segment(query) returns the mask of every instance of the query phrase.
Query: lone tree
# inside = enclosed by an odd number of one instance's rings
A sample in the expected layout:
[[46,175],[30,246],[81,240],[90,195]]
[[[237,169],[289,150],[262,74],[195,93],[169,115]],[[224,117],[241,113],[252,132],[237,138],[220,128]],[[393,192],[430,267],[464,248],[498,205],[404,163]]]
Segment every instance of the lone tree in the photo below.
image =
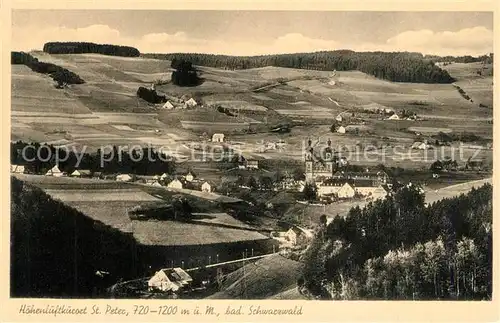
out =
[[313,201],[316,199],[317,193],[317,189],[314,183],[306,183],[304,187],[303,194],[304,198],[308,201]]
[[176,69],[176,71],[172,72],[171,80],[173,84],[180,86],[196,86],[200,84],[201,80],[198,75],[196,69],[193,67],[191,62],[185,60],[181,60],[174,58],[171,63],[172,68]]

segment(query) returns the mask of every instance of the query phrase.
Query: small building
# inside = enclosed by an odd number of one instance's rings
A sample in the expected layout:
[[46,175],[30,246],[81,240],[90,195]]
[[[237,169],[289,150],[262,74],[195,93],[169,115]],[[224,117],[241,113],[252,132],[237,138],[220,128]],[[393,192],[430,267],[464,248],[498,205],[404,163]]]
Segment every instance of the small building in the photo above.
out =
[[341,114],[340,114],[336,116],[335,120],[339,122],[342,122],[343,120],[343,118]]
[[60,177],[64,176],[63,172],[61,171],[57,165],[56,165],[50,169],[45,175],[47,176]]
[[181,189],[183,188],[183,185],[181,181],[177,179],[175,179],[169,183],[168,184],[167,186],[168,188]]
[[84,178],[88,178],[92,177],[92,174],[90,170],[77,170],[79,169],[75,170],[69,175],[72,177]]
[[161,181],[162,180],[164,180],[168,178],[168,174],[164,173],[160,176]]
[[220,133],[216,133],[214,134],[213,134],[212,138],[212,142],[224,142],[224,134]]
[[162,107],[162,108],[167,109],[173,109],[174,107],[174,105],[169,101],[167,101]]
[[246,160],[245,161],[245,167],[248,169],[257,169],[259,168],[259,164],[258,160],[254,159],[248,159]]
[[336,131],[338,133],[345,134],[346,132],[346,128],[343,126],[339,126]]
[[212,190],[212,189],[211,185],[207,182],[205,181],[201,186],[201,191],[204,192],[211,192]]
[[400,118],[398,114],[395,113],[391,115],[387,120],[400,120]]
[[11,173],[15,173],[22,174],[25,172],[25,166],[23,165],[14,165],[16,164],[12,165],[11,164],[10,169]]
[[194,180],[194,177],[192,173],[190,171],[185,177],[186,181],[191,182]]
[[295,246],[298,245],[302,245],[306,244],[314,238],[314,233],[309,230],[307,230],[298,226],[292,226],[284,235],[285,239]]
[[161,269],[160,271],[156,272],[154,276],[149,279],[148,284],[148,288],[150,291],[157,290],[165,292],[169,291],[174,292],[189,284],[193,281],[190,275],[181,268],[169,268],[167,269]]
[[414,142],[411,147],[413,149],[424,150],[432,148],[432,146],[425,142],[420,142],[416,141],[418,142]]
[[185,102],[185,107],[187,108],[191,108],[196,106],[199,104],[192,98],[191,98]]
[[128,174],[121,174],[117,175],[115,179],[116,179],[116,181],[124,182],[128,182],[132,181],[133,177]]

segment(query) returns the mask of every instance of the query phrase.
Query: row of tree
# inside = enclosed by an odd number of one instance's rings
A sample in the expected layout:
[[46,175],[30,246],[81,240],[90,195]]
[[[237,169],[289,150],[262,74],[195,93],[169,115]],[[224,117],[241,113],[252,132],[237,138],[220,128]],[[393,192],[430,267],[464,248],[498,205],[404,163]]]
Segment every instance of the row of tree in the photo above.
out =
[[[128,151],[123,150],[116,146],[109,152],[98,149],[96,153],[89,153],[83,152],[77,156],[75,152],[45,144],[35,143],[31,144],[21,141],[11,143],[11,164],[24,165],[27,172],[38,174],[43,174],[52,167],[57,164],[61,171],[70,173],[75,169],[88,169],[94,172],[98,171],[106,174],[127,173],[140,175],[173,174],[175,171],[175,161],[168,156],[149,147],[140,150]],[[81,158],[78,164],[78,158]]]
[[324,225],[306,253],[304,276],[302,282],[307,289],[319,298],[332,299],[492,299],[492,185],[486,185],[469,193],[450,199],[445,199],[426,207],[424,203],[424,196],[416,186],[405,187],[385,200],[371,203],[363,209],[353,208],[345,218],[337,217],[328,226]]
[[88,42],[49,42],[44,44],[43,51],[52,54],[70,54],[93,53],[98,54],[115,56],[132,57],[136,57],[140,56],[139,50],[133,47],[127,46],[122,46],[106,44],[99,44]]
[[455,80],[444,70],[435,65],[431,59],[425,59],[422,54],[405,52],[356,52],[348,50],[338,50],[334,51],[323,51],[319,52],[254,56],[233,56],[206,54],[184,53],[162,54],[143,54],[147,57],[177,61],[182,60],[191,62],[196,65],[233,69],[244,69],[268,66],[330,71],[337,70],[341,71],[358,70],[382,79],[399,82],[436,83],[451,83]]
[[49,74],[52,79],[57,82],[59,86],[66,84],[82,84],[86,82],[77,75],[77,74],[57,65],[51,63],[41,62],[30,54],[23,52],[11,52],[11,64],[21,64],[27,66],[35,72],[45,74]]

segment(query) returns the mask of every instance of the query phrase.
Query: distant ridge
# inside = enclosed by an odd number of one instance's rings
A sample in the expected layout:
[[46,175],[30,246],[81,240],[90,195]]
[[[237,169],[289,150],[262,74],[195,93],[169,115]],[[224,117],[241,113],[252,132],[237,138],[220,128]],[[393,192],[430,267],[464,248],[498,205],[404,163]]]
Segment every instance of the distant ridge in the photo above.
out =
[[43,47],[43,51],[50,54],[72,54],[91,53],[114,56],[131,57],[136,57],[140,56],[139,50],[133,47],[128,46],[124,46],[105,44],[99,44],[88,42],[47,42]]
[[378,78],[396,82],[427,83],[451,83],[455,81],[448,73],[435,64],[433,60],[424,57],[421,53],[405,52],[356,52],[349,50],[336,50],[305,53],[284,54],[253,56],[236,56],[190,53],[154,54],[142,54],[143,57],[170,60],[179,59],[191,62],[195,65],[232,69],[244,69],[270,66],[313,70],[340,71],[358,70]]

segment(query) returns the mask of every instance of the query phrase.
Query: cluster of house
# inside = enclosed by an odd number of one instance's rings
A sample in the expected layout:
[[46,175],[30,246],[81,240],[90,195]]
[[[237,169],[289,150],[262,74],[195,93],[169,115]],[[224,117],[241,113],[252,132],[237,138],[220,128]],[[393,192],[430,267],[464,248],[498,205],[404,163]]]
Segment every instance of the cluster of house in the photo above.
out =
[[171,100],[167,100],[162,106],[163,109],[169,109],[167,110],[176,109],[187,109],[196,107],[199,104],[192,98],[191,98],[180,104],[176,103],[172,103],[172,101]]
[[327,159],[323,159],[316,157],[311,146],[308,153],[305,157],[305,176],[306,182],[313,183],[316,185],[318,198],[323,199],[334,197],[345,199],[357,196],[362,197],[369,198],[374,200],[384,198],[388,195],[392,187],[389,181],[389,176],[383,171],[372,172],[368,171],[362,172],[345,172],[341,170],[334,172],[335,166],[339,166],[338,161],[334,161],[333,158]]
[[171,292],[175,293],[185,288],[190,285],[193,281],[192,277],[184,270],[178,266],[174,268],[170,268],[162,269],[156,272],[148,281],[148,290],[151,291]]

